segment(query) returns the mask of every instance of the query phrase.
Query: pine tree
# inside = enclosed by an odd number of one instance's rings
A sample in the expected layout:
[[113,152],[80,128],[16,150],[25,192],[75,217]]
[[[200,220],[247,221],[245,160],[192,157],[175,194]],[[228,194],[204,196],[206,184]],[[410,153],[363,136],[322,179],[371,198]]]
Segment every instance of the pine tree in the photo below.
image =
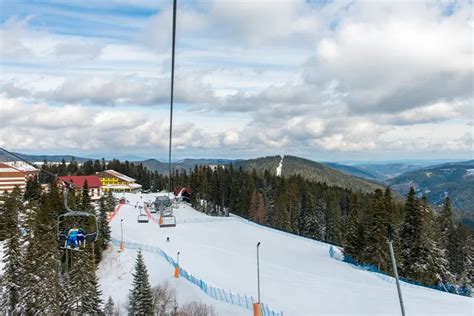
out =
[[[31,291],[36,295],[34,303],[36,312],[40,314],[59,314],[61,302],[61,290],[59,264],[60,259],[55,230],[56,219],[59,211],[57,207],[62,204],[60,195],[55,184],[53,184],[45,201],[40,207],[36,216],[36,224],[32,244],[38,248],[34,251],[37,256],[32,264],[32,270],[38,281],[33,286],[35,287]],[[25,262],[25,264],[30,264],[30,262]]]
[[98,282],[95,272],[95,268],[93,264],[93,256],[88,247],[82,251],[78,252],[74,251],[70,251],[70,259],[72,262],[72,266],[66,277],[65,284],[68,293],[74,293],[74,295],[69,296],[66,305],[67,307],[75,312],[82,314],[97,314],[101,313],[100,306],[102,302],[100,298],[101,293],[99,289]]
[[362,260],[364,248],[363,237],[364,239],[363,232],[360,220],[360,206],[357,194],[352,193],[350,201],[350,211],[346,228],[345,244],[344,249],[344,254],[348,256],[357,261]]
[[413,187],[411,187],[407,196],[405,207],[405,217],[400,234],[401,240],[401,274],[406,277],[416,281],[415,267],[414,267],[417,262],[420,255],[419,249],[420,241],[420,232],[422,223],[420,213],[419,206],[415,196],[415,191]]
[[106,303],[104,308],[104,312],[105,316],[113,316],[115,311],[115,304],[111,296],[110,295]]
[[96,248],[96,258],[99,263],[102,256],[102,252],[106,249],[110,240],[110,230],[108,218],[108,210],[106,202],[106,198],[104,196],[100,198],[99,203],[98,229],[99,228],[97,240],[95,244]]
[[455,283],[455,276],[451,272],[449,268],[449,258],[448,249],[451,237],[453,233],[454,228],[451,204],[449,197],[446,197],[441,211],[437,218],[436,223],[438,238],[438,247],[441,253],[440,260],[440,278],[441,282],[446,283]]
[[453,223],[451,203],[449,197],[446,198],[443,204],[443,207],[437,219],[439,232],[440,248],[446,250],[448,246],[450,236],[453,230]]
[[472,288],[474,283],[474,270],[473,266],[474,260],[474,244],[472,232],[470,232],[468,228],[463,225],[458,225],[453,231],[450,238],[450,242],[448,246],[449,266],[450,271],[455,277],[456,284],[463,285],[469,292]]
[[117,204],[114,197],[112,192],[108,192],[106,196],[106,207],[108,212],[112,212],[114,211]]
[[36,218],[40,205],[35,201],[33,201],[28,204],[28,212],[26,212],[24,225],[26,233],[22,240],[22,248],[24,249],[24,253],[22,257],[21,271],[22,279],[22,287],[20,293],[20,299],[21,303],[18,311],[20,314],[29,315],[33,314],[38,309],[36,299],[39,290],[37,276],[35,271],[39,264],[38,260],[39,252],[38,238],[36,238],[34,233],[37,222]]
[[387,200],[380,189],[375,190],[375,195],[371,210],[372,217],[370,221],[370,232],[368,238],[368,244],[366,250],[366,257],[368,261],[384,271],[388,271],[390,268],[390,259],[387,244],[387,228],[390,223],[387,207]]
[[149,281],[148,272],[140,249],[137,254],[136,262],[135,267],[135,271],[133,274],[133,281],[132,288],[130,292],[129,301],[129,314],[134,315],[149,315],[153,314],[153,300],[151,288]]
[[91,203],[91,199],[89,193],[89,188],[87,180],[85,180],[82,190],[81,202],[80,207],[82,211],[88,211],[92,210]]
[[420,236],[422,256],[422,260],[419,264],[417,275],[419,275],[416,280],[428,285],[435,285],[442,279],[441,277],[442,271],[446,269],[447,261],[445,261],[436,239],[437,230],[432,228],[436,226],[434,215],[425,196],[423,197],[420,203],[420,210],[422,217],[422,227]]
[[39,200],[41,193],[41,185],[36,177],[32,177],[34,178],[29,178],[27,181],[24,195],[24,199],[28,201],[33,200],[39,201]]
[[324,241],[331,243],[338,245],[342,245],[342,214],[339,205],[332,199],[330,204],[329,202],[326,209],[325,218],[325,225],[326,227]]
[[322,240],[325,232],[325,212],[326,206],[324,202],[320,199],[316,199],[309,195],[310,200],[307,203],[307,209],[306,209],[302,219],[303,221],[302,227],[304,236],[318,240]]
[[16,187],[10,196],[5,200],[5,211],[3,219],[8,223],[7,228],[6,239],[3,246],[4,248],[4,253],[3,260],[5,264],[2,282],[4,288],[4,292],[2,298],[2,309],[8,314],[15,314],[18,307],[20,296],[20,292],[22,285],[22,280],[20,272],[21,270],[21,265],[20,232],[18,220],[19,209],[21,206],[21,191]]

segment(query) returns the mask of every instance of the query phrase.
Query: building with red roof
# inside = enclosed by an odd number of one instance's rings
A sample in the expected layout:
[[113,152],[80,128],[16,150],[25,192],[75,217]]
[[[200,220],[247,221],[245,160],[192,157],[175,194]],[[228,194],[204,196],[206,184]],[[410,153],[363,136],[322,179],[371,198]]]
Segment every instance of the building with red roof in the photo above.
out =
[[92,201],[96,201],[100,198],[102,193],[101,186],[101,182],[98,175],[91,175],[87,176],[63,176],[59,177],[60,181],[72,182],[75,190],[80,190],[84,187],[86,180],[89,190],[89,194]]
[[181,187],[177,187],[174,191],[175,196],[178,200],[182,200],[187,202],[191,202],[191,198],[192,190],[191,188]]

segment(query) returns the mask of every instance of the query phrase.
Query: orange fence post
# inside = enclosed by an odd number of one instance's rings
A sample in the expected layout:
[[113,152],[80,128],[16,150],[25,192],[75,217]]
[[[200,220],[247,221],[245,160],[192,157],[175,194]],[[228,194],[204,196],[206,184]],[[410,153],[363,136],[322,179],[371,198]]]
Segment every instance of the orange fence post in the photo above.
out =
[[261,313],[261,307],[260,303],[254,303],[253,306],[254,316],[259,316],[263,315]]

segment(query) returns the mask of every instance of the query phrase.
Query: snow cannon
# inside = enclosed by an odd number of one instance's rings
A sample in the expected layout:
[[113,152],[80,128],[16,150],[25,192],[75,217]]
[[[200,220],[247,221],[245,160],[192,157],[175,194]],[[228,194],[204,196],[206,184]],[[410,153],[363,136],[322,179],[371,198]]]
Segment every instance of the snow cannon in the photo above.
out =
[[164,224],[164,221],[162,216],[160,216],[159,220],[159,224],[160,226]]
[[180,276],[180,270],[179,266],[176,266],[175,269],[174,276],[175,278],[179,278]]
[[261,310],[261,304],[259,303],[254,303],[253,306],[254,316],[260,316],[262,315]]

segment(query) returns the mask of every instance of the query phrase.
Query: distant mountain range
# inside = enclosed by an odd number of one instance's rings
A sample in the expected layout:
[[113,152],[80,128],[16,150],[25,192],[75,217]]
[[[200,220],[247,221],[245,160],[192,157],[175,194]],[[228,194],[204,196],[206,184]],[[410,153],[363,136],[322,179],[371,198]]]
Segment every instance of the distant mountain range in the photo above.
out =
[[[226,165],[239,160],[217,159],[190,159],[189,158],[178,161],[172,163],[172,167],[174,170],[187,171],[193,169],[196,165],[200,166],[205,165]],[[169,167],[168,162],[162,162],[158,160],[154,159],[149,159],[138,162],[141,163],[145,166],[150,170],[159,172],[164,174],[169,172]]]
[[405,195],[412,185],[419,195],[425,195],[430,202],[436,205],[441,205],[446,196],[450,197],[454,207],[470,213],[474,213],[474,160],[469,160],[471,161],[447,163],[439,165],[427,167],[416,171],[408,172],[386,181],[392,188]]
[[[69,161],[74,160],[80,163],[90,160],[90,158],[86,158],[69,155],[30,155],[18,153],[13,153],[33,163],[36,162],[42,162],[45,160],[49,162],[60,162],[64,159],[65,161]],[[14,161],[19,160],[0,150],[0,162]]]

